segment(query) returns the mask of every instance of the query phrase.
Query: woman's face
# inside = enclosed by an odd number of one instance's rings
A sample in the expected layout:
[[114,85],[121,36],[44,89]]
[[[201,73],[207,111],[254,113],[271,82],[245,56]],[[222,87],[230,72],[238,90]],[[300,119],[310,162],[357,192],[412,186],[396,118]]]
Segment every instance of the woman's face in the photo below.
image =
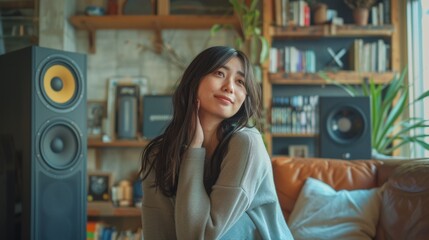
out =
[[243,64],[238,57],[232,57],[226,64],[213,72],[205,76],[201,81],[198,90],[198,98],[200,102],[199,114],[200,118],[205,117],[213,117],[220,121],[231,117],[236,114],[242,105],[247,95],[246,88],[246,80],[244,76]]

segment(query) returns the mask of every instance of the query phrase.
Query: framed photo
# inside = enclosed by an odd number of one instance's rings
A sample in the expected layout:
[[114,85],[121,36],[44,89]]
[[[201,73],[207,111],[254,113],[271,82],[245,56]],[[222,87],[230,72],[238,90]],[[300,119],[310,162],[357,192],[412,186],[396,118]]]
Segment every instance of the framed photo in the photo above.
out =
[[111,173],[105,172],[100,172],[96,171],[98,172],[88,172],[87,187],[87,198],[88,202],[103,201],[110,201],[111,198],[110,191],[113,182]]
[[103,101],[95,101],[89,100],[87,104],[87,125],[88,137],[91,138],[101,137],[102,132],[103,132],[102,128],[102,124],[103,120],[106,116],[106,103]]
[[290,145],[289,148],[289,156],[294,157],[301,157],[303,158],[308,157],[309,154],[307,153],[309,152],[308,147],[307,145]]

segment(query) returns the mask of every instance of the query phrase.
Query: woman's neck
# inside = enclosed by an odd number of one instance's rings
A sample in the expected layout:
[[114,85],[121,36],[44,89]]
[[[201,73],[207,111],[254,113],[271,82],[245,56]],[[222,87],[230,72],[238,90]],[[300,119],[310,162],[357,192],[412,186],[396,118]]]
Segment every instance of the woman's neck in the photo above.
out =
[[217,134],[218,128],[220,124],[220,122],[212,121],[207,121],[207,119],[201,118],[200,119],[200,120],[204,135],[204,140],[202,145],[206,150],[206,156],[207,158],[211,158],[216,148],[219,143],[219,140]]

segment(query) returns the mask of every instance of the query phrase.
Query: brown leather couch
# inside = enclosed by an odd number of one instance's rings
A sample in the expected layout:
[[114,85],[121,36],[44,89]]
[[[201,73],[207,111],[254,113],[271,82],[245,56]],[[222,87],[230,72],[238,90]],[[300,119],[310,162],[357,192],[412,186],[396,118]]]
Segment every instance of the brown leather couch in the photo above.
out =
[[309,177],[321,180],[337,190],[346,190],[367,189],[383,186],[380,215],[375,239],[414,239],[429,239],[429,160],[355,160],[351,161],[331,159],[311,158],[293,158],[282,156],[272,157],[274,180],[283,213],[287,221],[305,181]]

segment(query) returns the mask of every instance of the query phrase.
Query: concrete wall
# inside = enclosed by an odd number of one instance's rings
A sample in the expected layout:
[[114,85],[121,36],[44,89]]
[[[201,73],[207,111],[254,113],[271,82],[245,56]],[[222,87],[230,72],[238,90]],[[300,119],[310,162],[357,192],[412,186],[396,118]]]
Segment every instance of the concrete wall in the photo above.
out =
[[[64,1],[52,0],[40,0],[40,34],[39,45],[42,46],[87,54],[87,74],[88,100],[106,100],[106,83],[110,77],[137,77],[144,76],[148,79],[150,93],[159,94],[171,92],[183,69],[172,61],[166,51],[162,54],[158,54],[153,51],[153,44],[154,32],[150,30],[101,30],[96,32],[96,53],[92,54],[88,53],[88,33],[84,31],[76,31],[68,21],[69,17],[75,14],[83,14],[84,9],[89,0]],[[206,30],[165,30],[161,32],[165,45],[174,49],[176,54],[180,56],[184,65],[190,62],[195,55],[206,47],[217,45],[233,45],[233,32],[220,33],[214,37],[210,37],[210,30]],[[128,148],[103,149],[99,150],[99,155],[101,159],[101,170],[112,172],[115,181],[135,176],[139,166],[139,157],[142,149]],[[95,149],[88,149],[88,170],[93,170],[95,166]]]

